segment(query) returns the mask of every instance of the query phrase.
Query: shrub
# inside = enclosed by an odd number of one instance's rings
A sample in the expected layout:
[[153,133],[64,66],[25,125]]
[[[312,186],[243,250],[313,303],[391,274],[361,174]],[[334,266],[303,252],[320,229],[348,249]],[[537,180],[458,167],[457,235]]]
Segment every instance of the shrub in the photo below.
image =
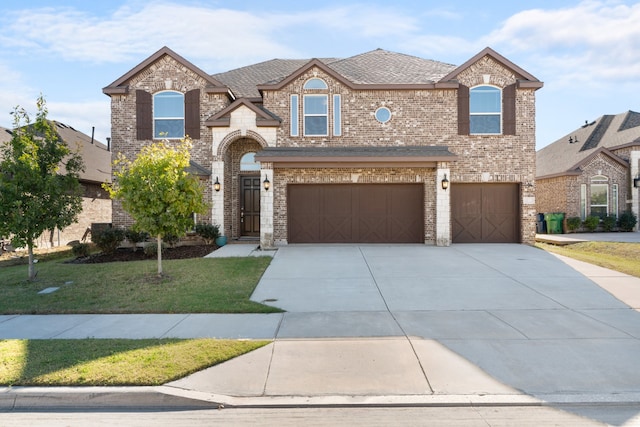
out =
[[173,247],[179,242],[180,238],[180,237],[174,234],[168,234],[164,236],[163,237],[163,243],[165,243],[170,246],[168,247]]
[[140,231],[140,232],[136,231],[132,229],[129,229],[125,230],[125,236],[128,241],[134,245],[133,250],[136,251],[137,249],[137,243],[139,243],[143,242],[147,240],[149,236],[147,232]]
[[567,227],[569,231],[574,231],[578,229],[582,225],[582,221],[580,217],[570,217],[568,218],[567,219]]
[[72,252],[74,256],[78,258],[83,257],[85,257],[89,256],[90,252],[90,244],[88,243],[78,243],[73,245],[72,246]]
[[591,232],[595,231],[599,224],[600,220],[601,219],[597,216],[587,216],[585,220],[584,221],[584,225],[587,230]]
[[205,244],[210,245],[214,243],[215,239],[220,236],[219,225],[202,223],[195,226],[195,230],[196,234],[200,236],[204,240]]
[[625,211],[625,212],[621,214],[618,223],[619,226],[622,231],[633,231],[637,223],[637,217],[633,212],[629,211]]
[[[143,247],[143,251],[146,256],[152,257],[156,257],[157,255],[157,242],[146,242]],[[161,245],[161,250],[164,250],[166,247],[164,240]]]
[[614,215],[609,215],[603,218],[603,228],[605,232],[609,232],[613,230],[616,224],[616,216]]
[[108,254],[114,253],[125,237],[125,233],[124,230],[116,228],[107,228],[96,234],[92,234],[91,241],[96,244],[101,251]]

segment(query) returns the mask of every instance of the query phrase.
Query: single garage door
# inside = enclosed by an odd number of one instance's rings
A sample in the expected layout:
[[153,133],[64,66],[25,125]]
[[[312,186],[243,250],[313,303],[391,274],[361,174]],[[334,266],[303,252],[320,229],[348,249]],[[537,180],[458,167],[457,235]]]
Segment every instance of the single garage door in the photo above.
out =
[[454,243],[520,243],[520,229],[519,188],[518,184],[452,184],[451,190],[452,228]]
[[424,243],[424,193],[422,184],[290,184],[288,188],[288,242],[293,243]]

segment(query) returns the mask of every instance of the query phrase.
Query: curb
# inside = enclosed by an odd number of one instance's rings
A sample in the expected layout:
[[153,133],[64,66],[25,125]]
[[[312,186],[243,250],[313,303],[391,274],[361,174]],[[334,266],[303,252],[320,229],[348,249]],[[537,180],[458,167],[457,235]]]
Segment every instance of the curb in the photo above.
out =
[[306,396],[228,396],[182,389],[166,386],[151,387],[10,387],[0,388],[0,412],[27,412],[47,409],[102,410],[130,409],[159,410],[215,409],[232,408],[353,407],[499,407],[512,406],[523,407],[565,405],[587,405],[591,404],[606,405],[640,405],[640,393],[590,394],[572,393],[533,396],[521,394],[493,395],[470,394],[466,395],[374,395],[362,396],[340,395]]

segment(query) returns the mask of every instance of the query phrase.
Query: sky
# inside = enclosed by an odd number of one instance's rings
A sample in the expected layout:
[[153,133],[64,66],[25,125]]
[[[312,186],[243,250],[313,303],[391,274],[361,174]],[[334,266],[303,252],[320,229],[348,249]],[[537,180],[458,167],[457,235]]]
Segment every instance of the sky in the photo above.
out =
[[537,109],[536,136],[539,149],[603,115],[640,110],[640,2],[621,0],[543,0],[527,2],[497,0],[436,2],[425,0],[325,0],[321,2],[296,0],[227,1],[203,0],[3,0],[0,4],[0,126],[13,127],[12,111],[19,105],[35,117],[37,97],[42,94],[46,100],[49,118],[69,125],[89,135],[95,126],[95,138],[103,143],[110,134],[110,98],[101,91],[163,46],[167,46],[206,72],[213,74],[275,58],[291,59],[352,56],[379,48],[461,66],[487,45],[545,83],[536,93]]

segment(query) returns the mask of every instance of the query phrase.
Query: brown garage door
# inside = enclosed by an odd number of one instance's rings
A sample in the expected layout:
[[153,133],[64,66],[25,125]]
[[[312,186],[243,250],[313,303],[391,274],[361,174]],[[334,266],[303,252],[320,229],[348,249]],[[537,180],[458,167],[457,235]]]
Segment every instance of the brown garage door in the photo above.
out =
[[520,243],[520,233],[519,188],[518,184],[452,184],[451,189],[453,243]]
[[288,242],[293,243],[424,243],[424,222],[423,218],[424,201],[423,186],[419,184],[300,184],[288,186]]

